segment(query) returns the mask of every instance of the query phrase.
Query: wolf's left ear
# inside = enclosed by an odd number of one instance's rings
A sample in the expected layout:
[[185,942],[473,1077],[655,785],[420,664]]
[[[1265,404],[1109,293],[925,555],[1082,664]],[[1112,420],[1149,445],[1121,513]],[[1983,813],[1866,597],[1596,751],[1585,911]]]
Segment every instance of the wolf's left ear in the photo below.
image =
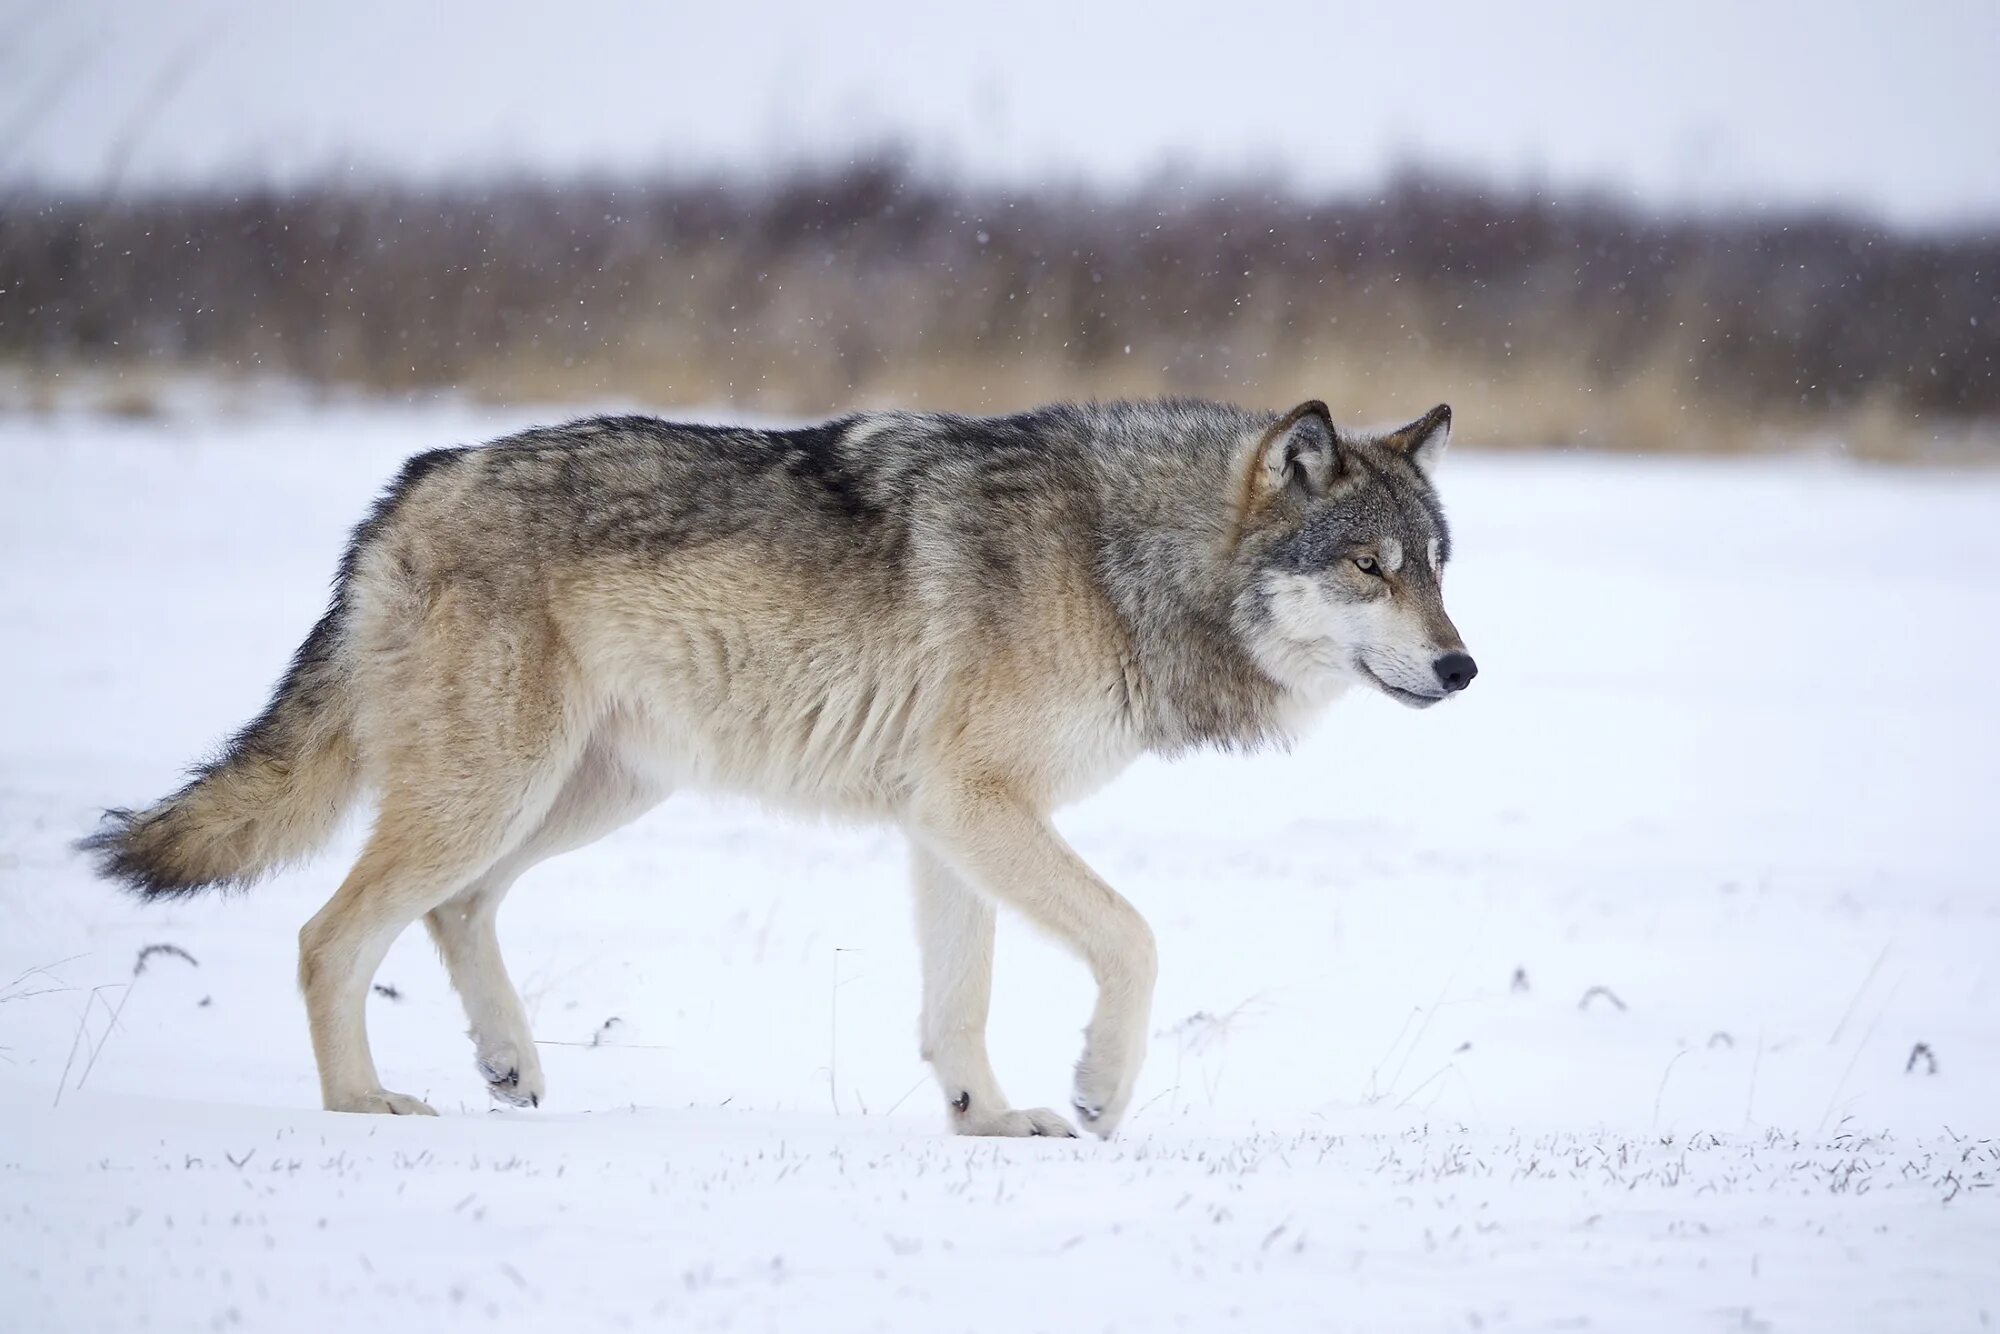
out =
[[1432,472],[1447,446],[1451,430],[1452,414],[1449,405],[1440,404],[1420,418],[1390,433],[1383,441],[1389,448],[1408,457],[1419,470],[1428,476]]

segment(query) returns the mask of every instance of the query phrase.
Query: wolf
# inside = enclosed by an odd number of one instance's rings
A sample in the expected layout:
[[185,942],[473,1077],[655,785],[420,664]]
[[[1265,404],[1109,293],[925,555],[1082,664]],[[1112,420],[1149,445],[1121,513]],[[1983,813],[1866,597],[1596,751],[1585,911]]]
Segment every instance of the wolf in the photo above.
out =
[[351,536],[329,602],[262,711],[178,791],[142,811],[114,810],[81,845],[103,874],[152,899],[244,884],[315,849],[364,792],[378,807],[364,850],[329,902],[301,929],[299,974],[326,1109],[431,1115],[421,1100],[383,1088],[367,1040],[364,1003],[374,974],[398,933],[422,917],[463,1002],[479,1071],[497,1100],[538,1106],[546,1089],[524,1008],[502,962],[495,915],[516,878],[542,860],[598,839],[683,788],[744,793],[783,809],[897,824],[908,834],[922,962],[921,1044],[957,1133],[1074,1136],[1072,1120],[1048,1108],[1016,1109],[999,1088],[985,1045],[997,905],[1016,911],[1081,957],[1098,988],[1070,1104],[1083,1126],[1109,1137],[1128,1110],[1145,1050],[1158,955],[1149,925],[1054,830],[1050,812],[1102,786],[1140,755],[1284,744],[1341,693],[1360,685],[1421,709],[1466,688],[1477,670],[1441,602],[1451,540],[1432,480],[1452,427],[1447,405],[1386,433],[1339,428],[1320,400],[1279,412],[1173,400],[1054,406],[997,418],[881,411],[785,431],[606,416],[413,457]]

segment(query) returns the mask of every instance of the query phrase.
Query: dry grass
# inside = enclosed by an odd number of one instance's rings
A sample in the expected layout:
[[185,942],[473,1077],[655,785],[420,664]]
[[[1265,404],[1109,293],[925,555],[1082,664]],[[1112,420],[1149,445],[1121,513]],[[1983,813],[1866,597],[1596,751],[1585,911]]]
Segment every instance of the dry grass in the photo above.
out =
[[1093,195],[970,191],[867,165],[760,185],[666,182],[425,191],[349,189],[228,197],[0,201],[0,355],[13,369],[13,406],[48,405],[79,372],[119,388],[99,405],[130,416],[158,410],[153,387],[167,369],[393,392],[450,388],[505,404],[620,399],[810,416],[877,404],[997,411],[1065,397],[1194,393],[1272,405],[1323,396],[1355,420],[1404,418],[1443,398],[1454,402],[1468,438],[1486,444],[1742,453],[1807,439],[1872,457],[1991,457],[2000,427],[2000,238],[1910,237],[1832,218],[1658,220],[1579,201],[1549,203],[1408,180],[1375,199],[1314,202],[1267,190]]

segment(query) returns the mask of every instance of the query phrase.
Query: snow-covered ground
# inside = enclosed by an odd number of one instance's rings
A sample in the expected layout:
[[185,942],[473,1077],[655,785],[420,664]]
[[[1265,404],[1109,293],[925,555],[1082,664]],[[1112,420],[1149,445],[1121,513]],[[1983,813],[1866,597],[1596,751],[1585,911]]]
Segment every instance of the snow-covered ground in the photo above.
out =
[[[244,896],[144,908],[92,880],[67,847],[101,805],[149,800],[254,708],[316,613],[345,530],[404,453],[520,425],[471,408],[330,408],[117,423],[90,417],[0,420],[0,1316],[6,1329],[992,1329],[1981,1329],[2000,1319],[2000,709],[1988,679],[2000,657],[2000,477],[1872,471],[1826,463],[1456,457],[1444,483],[1459,538],[1449,600],[1483,670],[1466,698],[1421,716],[1374,698],[1348,701],[1296,753],[1142,766],[1060,823],[1156,925],[1163,961],[1152,1053],[1128,1128],[1114,1142],[950,1140],[915,1049],[917,982],[899,842],[889,831],[786,824],[747,807],[678,799],[630,831],[533,872],[510,902],[502,934],[544,1046],[552,1096],[540,1112],[489,1111],[453,995],[419,931],[390,955],[370,1016],[384,1077],[443,1110],[439,1121],[322,1114],[293,976],[295,930],[329,892],[357,838]],[[1063,1104],[1089,990],[1080,967],[1012,923],[1004,926],[992,1041],[1005,1086],[1023,1104]]]

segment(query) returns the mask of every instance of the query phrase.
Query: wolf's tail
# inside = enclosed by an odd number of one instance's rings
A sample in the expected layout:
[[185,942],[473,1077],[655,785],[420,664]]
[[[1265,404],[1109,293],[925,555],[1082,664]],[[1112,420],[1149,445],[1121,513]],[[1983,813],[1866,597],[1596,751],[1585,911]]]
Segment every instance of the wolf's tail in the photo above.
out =
[[185,896],[212,887],[246,885],[279,866],[307,854],[326,840],[355,796],[359,781],[353,732],[354,708],[342,664],[344,596],[337,592],[333,604],[300,647],[264,712],[232,738],[219,758],[196,769],[185,787],[147,809],[107,811],[102,827],[76,846],[95,858],[99,872],[146,898]]

